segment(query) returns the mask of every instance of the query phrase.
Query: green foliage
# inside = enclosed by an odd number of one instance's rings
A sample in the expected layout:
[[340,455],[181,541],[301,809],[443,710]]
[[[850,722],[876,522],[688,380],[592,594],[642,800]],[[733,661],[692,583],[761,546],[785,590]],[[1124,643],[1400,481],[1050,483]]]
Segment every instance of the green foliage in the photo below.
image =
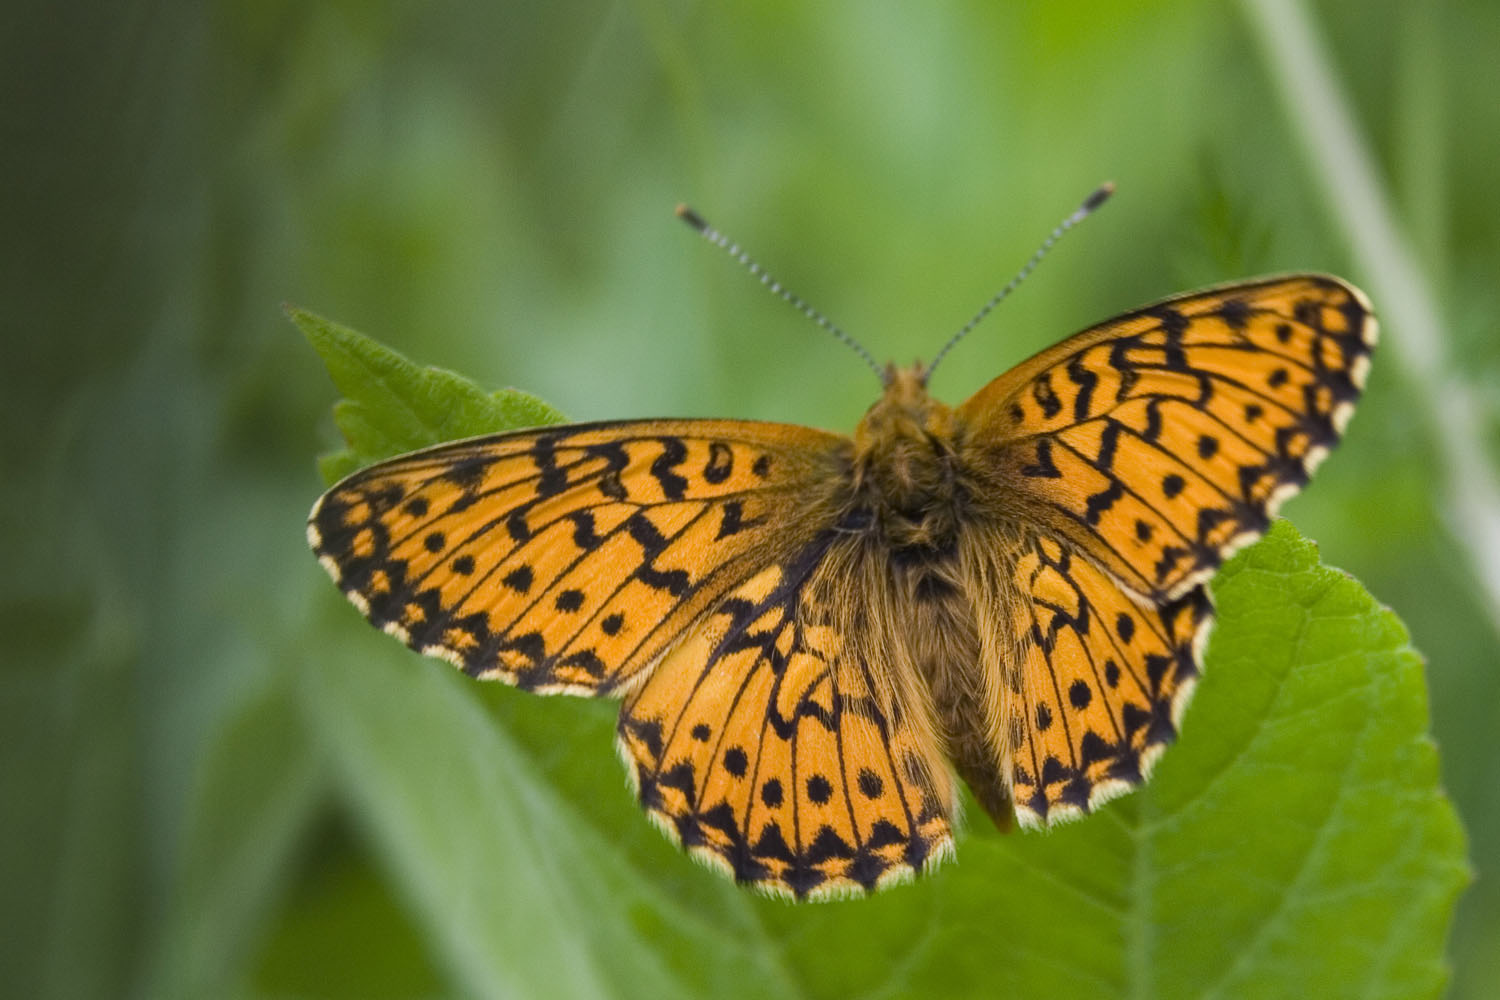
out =
[[[466,991],[481,995],[646,996],[1030,995],[1095,997],[1303,995],[1407,998],[1438,995],[1444,979],[1443,944],[1457,894],[1467,878],[1462,829],[1440,786],[1420,662],[1400,622],[1351,578],[1319,564],[1315,548],[1281,520],[1264,540],[1230,561],[1213,585],[1220,611],[1203,681],[1178,745],[1168,750],[1149,785],[1085,820],[1048,833],[997,834],[979,817],[960,838],[958,861],[930,877],[867,900],[795,906],[751,896],[671,850],[629,802],[610,749],[613,716],[604,706],[502,691],[490,695],[437,663],[417,664],[411,655],[333,655],[305,681],[309,710],[425,936]],[[399,410],[416,407],[429,390],[427,371],[345,330],[340,335],[347,355],[382,357],[383,364],[338,377],[343,390],[369,399],[379,391]],[[344,425],[355,453],[374,453],[391,442],[362,423]],[[442,426],[461,435],[501,429],[482,414]],[[861,955],[858,963],[828,961],[846,948]],[[436,443],[417,431],[400,448]]]
[[[586,987],[713,992],[730,979],[768,994],[891,996],[944,985],[989,997],[1013,982],[1164,996],[1190,978],[1229,997],[1278,958],[1368,945],[1401,865],[1430,865],[1448,822],[1436,823],[1411,657],[1243,662],[1227,646],[1246,590],[1330,577],[1254,570],[1285,529],[1219,579],[1223,618],[1203,689],[1151,788],[1057,834],[997,836],[976,820],[960,835],[958,862],[923,883],[849,905],[792,909],[745,896],[683,858],[643,822],[608,751],[612,707],[468,683],[364,625],[308,555],[302,520],[322,485],[309,457],[327,420],[329,379],[275,303],[312,302],[380,329],[406,353],[469,373],[480,385],[523,384],[577,419],[668,416],[764,417],[848,431],[873,391],[855,359],[670,218],[687,200],[883,360],[929,357],[1094,184],[1112,178],[1119,190],[939,371],[933,390],[951,403],[1068,331],[1174,291],[1270,271],[1330,270],[1369,292],[1384,327],[1367,392],[1344,442],[1285,513],[1405,621],[1422,652],[1444,787],[1462,816],[1477,877],[1459,899],[1448,948],[1452,1000],[1490,1000],[1500,979],[1499,619],[1470,568],[1484,552],[1443,484],[1500,469],[1500,357],[1494,290],[1500,267],[1500,6],[1489,0],[946,4],[744,2],[720,4],[252,4],[169,5],[15,5],[0,34],[0,74],[9,73],[0,186],[9,243],[0,283],[9,323],[0,370],[0,965],[8,994],[27,997],[428,996],[534,986],[546,970],[462,915],[511,925],[492,898],[530,907],[489,873],[499,830],[560,831],[559,852],[535,849],[538,922],[574,922]],[[1260,839],[1307,851],[1305,867],[1245,871],[1234,911],[1203,911],[1160,861],[1175,839],[1148,816],[1216,759],[1224,776],[1174,817],[1198,823],[1224,781],[1255,759],[1271,763],[1233,797],[1247,817],[1189,859],[1238,858]],[[1321,177],[1299,135],[1321,95],[1278,91],[1274,38],[1249,14],[1269,7],[1306,14],[1375,169],[1369,177]],[[1441,305],[1436,384],[1470,383],[1470,408],[1407,376],[1401,282],[1373,276],[1333,206],[1372,187],[1401,223],[1394,237]],[[359,371],[386,363],[324,331],[363,394],[348,424],[371,451],[335,460],[328,473],[464,428],[433,428],[488,393],[435,383],[422,404],[381,396]],[[1406,917],[1347,991],[1431,993],[1438,908],[1422,888],[1455,883],[1414,874]],[[1312,929],[1354,835],[1373,847],[1349,855],[1373,872],[1355,937]],[[1321,603],[1282,609],[1311,638],[1389,618],[1320,616],[1347,588],[1335,579]],[[1440,407],[1492,446],[1465,455],[1424,416]],[[451,795],[442,830],[401,814],[387,781],[427,809]],[[1360,791],[1385,752],[1389,797],[1373,808]],[[603,868],[613,898],[598,902],[576,883]],[[1326,781],[1339,746],[1354,748],[1346,784]],[[443,773],[502,772],[465,788]],[[627,942],[650,957],[594,955]],[[1305,801],[1326,786],[1326,822]],[[1150,892],[1120,889],[1126,867]],[[445,835],[457,858],[428,856]]]
[[485,392],[469,379],[437,367],[418,368],[386,346],[305,310],[289,307],[286,312],[319,354],[342,397],[334,408],[335,420],[349,446],[319,457],[319,470],[329,485],[363,465],[426,445],[508,429],[565,422],[565,416],[531,394],[514,388]]

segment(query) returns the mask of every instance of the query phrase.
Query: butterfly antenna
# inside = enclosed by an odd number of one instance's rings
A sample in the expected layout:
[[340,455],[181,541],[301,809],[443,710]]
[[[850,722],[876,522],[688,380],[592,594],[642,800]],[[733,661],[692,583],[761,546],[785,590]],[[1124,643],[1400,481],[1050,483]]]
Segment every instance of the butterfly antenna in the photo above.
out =
[[687,205],[679,204],[676,209],[676,215],[709,242],[722,249],[758,279],[765,287],[857,353],[885,385],[886,373],[863,345],[812,307],[768,273],[739,246],[717,230]]
[[925,373],[928,378],[950,350],[971,331],[1034,270],[1040,261],[1066,232],[1101,206],[1112,194],[1115,188],[1113,182],[1106,182],[1092,192],[1076,210],[1062,221],[1043,242],[1016,275],[997,293],[961,328],[949,339],[937,353]]

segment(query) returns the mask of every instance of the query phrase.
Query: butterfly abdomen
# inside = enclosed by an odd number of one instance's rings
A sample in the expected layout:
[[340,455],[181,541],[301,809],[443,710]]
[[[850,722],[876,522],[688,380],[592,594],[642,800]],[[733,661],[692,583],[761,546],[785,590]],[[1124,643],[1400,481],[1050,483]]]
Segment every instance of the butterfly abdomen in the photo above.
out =
[[985,521],[976,521],[974,491],[984,488],[974,474],[964,448],[964,430],[951,409],[926,393],[921,368],[892,370],[885,394],[865,416],[855,434],[851,507],[859,512],[866,527],[866,593],[855,597],[878,619],[875,631],[896,647],[924,690],[906,695],[907,702],[919,700],[929,709],[931,727],[950,761],[1000,828],[1010,826],[1011,800],[1005,773],[1010,749],[997,735],[995,706],[1002,697],[999,665],[981,649],[981,629],[994,627],[994,622],[980,623],[978,607],[992,608],[997,601],[978,600],[966,578],[965,539],[983,531]]
[[929,694],[936,729],[955,770],[993,821],[1002,831],[1011,825],[1012,805],[1004,770],[1009,759],[1009,746],[997,740],[992,708],[1005,696],[1001,689],[1000,670],[988,667],[981,640],[980,607],[988,604],[977,600],[964,576],[964,567],[958,552],[924,560],[893,561],[891,574],[906,620],[898,629],[908,645],[911,659]]

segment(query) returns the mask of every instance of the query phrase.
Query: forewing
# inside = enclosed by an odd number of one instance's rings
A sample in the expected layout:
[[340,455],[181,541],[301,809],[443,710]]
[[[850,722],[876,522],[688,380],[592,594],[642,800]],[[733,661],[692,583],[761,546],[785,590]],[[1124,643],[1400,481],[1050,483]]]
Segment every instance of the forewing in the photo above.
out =
[[828,476],[828,464],[846,440],[812,429],[770,423],[689,420],[616,422],[541,429],[461,441],[407,455],[364,469],[334,486],[315,505],[309,517],[309,543],[346,595],[374,623],[420,652],[448,659],[473,676],[499,679],[531,690],[588,694],[612,693],[626,686],[715,601],[817,526],[800,516]]
[[621,750],[643,805],[660,826],[701,859],[762,890],[801,899],[868,890],[910,877],[951,852],[951,782],[939,752],[910,713],[873,672],[883,665],[858,662],[832,622],[842,618],[817,604],[816,578],[832,539],[825,536],[738,587],[671,652],[625,702],[618,729]]
[[1035,826],[1078,816],[1143,782],[1162,749],[1175,738],[1177,726],[1201,670],[1201,653],[1213,616],[1206,589],[1200,586],[1158,608],[1146,609],[1126,594],[1109,575],[1062,540],[1033,536],[1016,565],[1016,584],[1022,596],[1012,638],[1021,658],[1020,687],[1013,710],[1011,779],[1016,813],[1022,825]]
[[1332,276],[1294,275],[1228,285],[1163,301],[1077,334],[999,377],[961,406],[958,410],[1008,506],[1072,540],[1131,589],[1154,603],[1183,596],[1208,577],[1232,551],[1263,533],[1280,502],[1296,492],[1341,435],[1363,386],[1377,330],[1363,293]]

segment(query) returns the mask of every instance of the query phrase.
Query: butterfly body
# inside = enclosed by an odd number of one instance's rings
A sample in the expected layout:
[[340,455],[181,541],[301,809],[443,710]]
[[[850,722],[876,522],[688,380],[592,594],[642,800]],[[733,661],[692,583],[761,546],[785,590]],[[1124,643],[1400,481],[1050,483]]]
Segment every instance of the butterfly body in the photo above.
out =
[[997,763],[1009,756],[1008,734],[997,722],[1011,698],[1004,681],[1004,652],[981,643],[981,615],[991,628],[996,618],[1018,605],[1004,589],[1005,573],[991,574],[989,568],[1017,546],[1021,530],[1006,514],[1006,486],[986,474],[984,459],[954,409],[927,394],[925,369],[919,364],[907,369],[888,366],[885,391],[860,422],[854,434],[848,501],[839,522],[862,527],[847,541],[855,568],[841,576],[852,585],[827,603],[852,610],[849,634],[874,634],[883,655],[911,665],[906,674],[921,678],[921,689],[907,692],[903,701],[931,714],[923,723],[998,827],[1008,829],[1012,815],[1008,781]]
[[375,625],[471,674],[542,692],[623,697],[617,741],[631,781],[650,816],[692,852],[745,884],[801,899],[872,889],[923,871],[951,852],[956,771],[997,825],[1037,826],[1084,814],[1142,782],[1176,730],[1199,673],[1212,610],[1205,583],[1225,557],[1257,536],[1338,439],[1363,386],[1376,326],[1362,293],[1333,277],[1292,274],[1229,285],[1163,301],[1085,330],[1003,374],[955,409],[929,396],[922,367],[886,369],[884,392],[848,437],[790,425],[727,420],[626,421],[528,430],[443,445],[364,469],[332,488],[311,512],[308,539],[341,588]]

